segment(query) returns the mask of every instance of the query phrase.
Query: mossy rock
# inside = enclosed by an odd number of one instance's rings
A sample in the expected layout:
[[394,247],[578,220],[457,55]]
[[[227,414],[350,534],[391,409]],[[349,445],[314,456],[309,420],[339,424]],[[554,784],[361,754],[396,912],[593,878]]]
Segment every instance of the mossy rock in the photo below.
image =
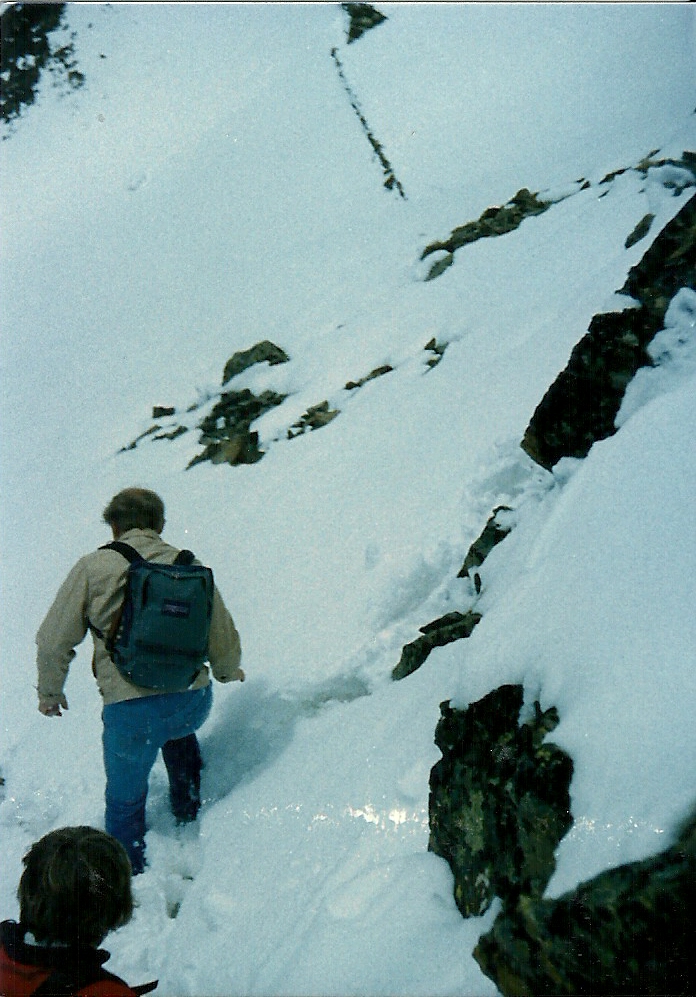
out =
[[234,377],[256,364],[266,362],[270,365],[282,364],[289,361],[289,357],[282,348],[268,340],[263,340],[247,350],[236,352],[227,362],[224,369],[222,382],[223,386]]
[[571,824],[569,791],[573,762],[560,748],[543,740],[559,721],[556,709],[544,711],[536,703],[533,717],[520,724],[523,693],[521,685],[504,685],[462,711],[443,702],[435,739],[443,758],[432,768],[430,780],[430,850],[448,860],[454,876],[456,905],[465,917],[481,915],[497,896],[509,902],[522,894],[541,896],[555,868],[555,849]]
[[696,964],[692,954],[696,925],[693,888],[696,881],[696,810],[671,846],[659,855],[608,870],[557,899],[543,899],[539,896],[521,895],[497,917],[491,930],[481,937],[474,954],[484,973],[493,980],[504,997],[556,997],[560,995],[685,995],[696,993]]

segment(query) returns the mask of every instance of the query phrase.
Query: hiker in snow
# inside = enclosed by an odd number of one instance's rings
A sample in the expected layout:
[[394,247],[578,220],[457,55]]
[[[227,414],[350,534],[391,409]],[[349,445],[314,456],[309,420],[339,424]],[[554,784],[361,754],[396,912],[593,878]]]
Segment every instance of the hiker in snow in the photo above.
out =
[[102,968],[110,953],[98,948],[108,933],[128,923],[133,911],[130,862],[123,846],[112,837],[90,826],[64,828],[50,832],[33,845],[23,859],[24,867],[17,892],[20,908],[20,922],[5,920],[0,926],[0,993],[5,997],[64,994],[79,997],[102,994],[111,997],[132,997],[155,990],[156,982],[131,989],[123,980]]
[[195,732],[209,715],[212,699],[209,660],[214,678],[221,682],[243,681],[240,641],[235,625],[213,581],[211,570],[193,562],[193,555],[166,544],[160,537],[165,521],[163,501],[155,492],[132,487],[119,492],[104,509],[103,520],[111,527],[114,541],[81,558],[65,579],[37,634],[38,708],[46,717],[60,716],[68,706],[63,689],[75,648],[91,629],[94,643],[93,669],[103,700],[103,749],[106,778],[105,828],[125,846],[135,875],[143,871],[145,863],[145,809],[149,775],[160,749],[168,772],[172,813],[180,824],[195,820],[200,806],[201,755]]

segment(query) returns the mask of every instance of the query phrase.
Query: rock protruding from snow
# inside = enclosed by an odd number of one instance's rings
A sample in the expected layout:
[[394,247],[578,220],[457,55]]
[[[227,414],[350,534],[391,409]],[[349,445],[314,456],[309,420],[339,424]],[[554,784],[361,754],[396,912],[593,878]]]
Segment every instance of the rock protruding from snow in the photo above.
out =
[[511,511],[509,506],[502,505],[494,509],[479,537],[471,544],[458,577],[468,577],[472,579],[477,593],[479,593],[481,588],[480,576],[476,570],[481,566],[492,549],[510,533],[512,528],[508,523],[502,521],[500,514]]
[[572,823],[569,788],[574,764],[566,753],[544,739],[558,724],[558,713],[554,707],[543,713],[536,702],[532,716],[520,721],[524,695],[522,685],[504,685],[462,711],[443,702],[435,739],[443,758],[432,768],[430,780],[430,850],[447,860],[455,877],[455,901],[464,917],[480,915],[488,909],[496,895],[506,903],[514,903],[520,895],[540,898],[555,868],[555,850]]
[[266,362],[271,366],[288,362],[290,358],[283,349],[268,340],[262,340],[247,350],[235,352],[225,365],[222,382],[223,386],[234,377],[256,364]]
[[594,442],[612,435],[616,431],[615,420],[627,386],[640,368],[653,364],[646,349],[654,336],[663,328],[666,310],[672,298],[683,287],[696,288],[696,194],[682,208],[657,237],[639,263],[632,268],[620,293],[628,295],[638,302],[638,307],[594,316],[588,332],[573,349],[568,365],[551,386],[535,411],[522,441],[522,448],[543,467],[550,469],[563,457],[585,457]]
[[258,445],[258,433],[250,429],[252,423],[267,411],[281,404],[286,396],[267,390],[256,396],[248,388],[237,391],[222,392],[219,400],[200,424],[201,434],[199,442],[204,445],[204,450],[190,462],[189,467],[209,459],[213,464],[226,463],[233,465],[256,463],[264,456]]
[[538,194],[523,188],[517,192],[506,205],[487,208],[477,221],[471,221],[454,229],[446,240],[430,243],[423,251],[421,256],[422,260],[435,253],[440,254],[428,273],[426,280],[430,280],[440,275],[453,262],[455,250],[481,239],[503,235],[517,229],[525,218],[541,214],[547,210],[553,202],[549,200],[540,199]]
[[65,92],[78,89],[84,85],[85,77],[78,68],[74,47],[75,33],[68,34],[64,22],[66,3],[13,3],[1,5],[2,63],[2,91],[0,95],[0,122],[15,122],[27,107],[34,103],[45,70],[53,75],[53,85]]
[[347,2],[340,5],[349,16],[349,24],[347,31],[347,40],[349,44],[359,39],[364,33],[380,24],[386,20],[386,16],[368,3],[353,3]]
[[397,680],[405,678],[420,667],[433,649],[463,638],[468,638],[482,617],[479,613],[468,611],[464,613],[454,611],[420,628],[422,636],[403,647],[400,661],[392,671],[392,679]]
[[608,870],[558,899],[543,899],[524,896],[497,918],[491,930],[481,938],[473,955],[503,995],[547,997],[563,994],[659,995],[696,993],[696,963],[693,957],[694,920],[693,887],[696,877],[696,810],[670,848],[656,856]]

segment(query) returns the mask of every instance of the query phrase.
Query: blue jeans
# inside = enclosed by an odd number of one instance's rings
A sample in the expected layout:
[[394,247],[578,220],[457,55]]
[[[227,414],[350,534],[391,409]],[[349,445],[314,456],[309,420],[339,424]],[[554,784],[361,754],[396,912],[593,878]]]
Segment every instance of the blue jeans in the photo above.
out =
[[200,805],[200,777],[201,759],[195,732],[206,720],[212,706],[212,684],[204,688],[178,693],[160,694],[109,704],[103,709],[103,746],[106,777],[106,800],[105,830],[122,843],[128,853],[134,874],[142,873],[145,863],[144,835],[146,831],[145,812],[149,775],[161,748],[169,777],[172,808],[176,818],[181,821],[194,820]]

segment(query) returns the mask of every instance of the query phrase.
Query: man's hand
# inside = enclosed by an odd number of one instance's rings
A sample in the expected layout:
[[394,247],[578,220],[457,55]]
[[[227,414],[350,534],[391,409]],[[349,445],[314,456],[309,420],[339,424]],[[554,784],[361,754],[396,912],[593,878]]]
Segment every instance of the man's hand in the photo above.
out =
[[239,667],[227,674],[213,671],[214,676],[219,682],[224,683],[239,681],[243,682],[245,679],[245,672]]
[[61,708],[68,710],[68,703],[65,695],[58,697],[39,698],[38,710],[45,716],[49,717],[58,716],[62,716]]

